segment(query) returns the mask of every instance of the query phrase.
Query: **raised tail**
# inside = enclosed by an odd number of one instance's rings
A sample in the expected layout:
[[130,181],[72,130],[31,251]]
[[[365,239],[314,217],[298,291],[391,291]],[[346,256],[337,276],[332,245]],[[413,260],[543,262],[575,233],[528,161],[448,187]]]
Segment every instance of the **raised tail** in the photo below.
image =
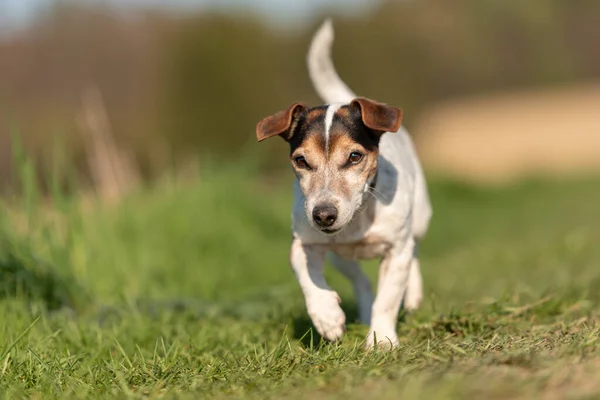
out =
[[334,35],[333,27],[331,19],[326,19],[313,38],[309,50],[307,60],[309,75],[315,89],[322,100],[329,104],[334,103],[348,103],[357,97],[341,79],[337,73],[333,64],[331,56],[331,48],[333,43]]

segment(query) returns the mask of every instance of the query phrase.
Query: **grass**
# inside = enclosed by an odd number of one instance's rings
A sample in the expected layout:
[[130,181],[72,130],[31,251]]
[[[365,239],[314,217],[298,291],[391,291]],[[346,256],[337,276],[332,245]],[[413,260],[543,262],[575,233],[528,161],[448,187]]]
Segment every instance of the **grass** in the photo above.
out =
[[[86,205],[56,192],[52,208],[43,207],[31,184],[22,196],[6,200],[0,219],[0,391],[7,398],[289,398],[432,398],[594,398],[600,394],[600,311],[600,218],[600,180],[531,182],[506,189],[484,189],[438,180],[430,184],[436,214],[421,253],[426,296],[421,309],[398,324],[401,348],[392,352],[364,352],[362,340],[368,328],[357,324],[350,285],[333,270],[328,271],[329,282],[340,292],[349,321],[348,332],[341,344],[323,344],[311,329],[300,292],[288,264],[290,183],[264,183],[252,174],[225,170],[205,172],[198,181],[183,187],[164,182],[130,196],[117,206]],[[370,276],[376,277],[376,262],[364,264]]]

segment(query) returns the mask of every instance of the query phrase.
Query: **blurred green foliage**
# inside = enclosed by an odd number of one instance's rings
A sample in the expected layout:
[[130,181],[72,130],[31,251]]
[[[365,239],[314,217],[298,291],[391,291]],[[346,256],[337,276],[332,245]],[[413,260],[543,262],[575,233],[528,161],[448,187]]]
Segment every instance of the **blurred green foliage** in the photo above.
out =
[[[234,162],[243,154],[251,154],[260,166],[271,168],[285,163],[285,145],[276,139],[256,147],[254,140],[255,122],[299,99],[315,105],[320,102],[311,86],[305,67],[305,56],[312,34],[326,15],[321,16],[299,31],[275,28],[252,14],[189,13],[177,17],[157,12],[140,13],[140,19],[125,19],[106,9],[87,6],[61,6],[41,18],[34,27],[10,43],[0,45],[0,69],[6,72],[0,78],[0,120],[14,122],[24,133],[28,147],[44,159],[50,138],[56,134],[67,135],[82,171],[86,169],[84,153],[75,122],[82,88],[92,81],[102,90],[118,143],[133,150],[146,175],[151,177],[170,163],[178,163],[197,153]],[[590,0],[529,2],[490,0],[427,0],[404,2],[383,1],[370,13],[357,17],[339,16],[331,10],[336,32],[334,57],[340,75],[358,93],[403,107],[408,128],[430,102],[472,94],[586,81],[600,77],[600,54],[596,49],[600,31],[600,2]],[[9,126],[0,124],[0,141],[7,136]]]

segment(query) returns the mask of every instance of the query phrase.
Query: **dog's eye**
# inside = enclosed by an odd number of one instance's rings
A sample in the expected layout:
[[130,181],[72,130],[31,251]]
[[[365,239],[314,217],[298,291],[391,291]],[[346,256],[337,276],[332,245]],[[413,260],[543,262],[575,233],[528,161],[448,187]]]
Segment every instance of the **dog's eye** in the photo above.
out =
[[352,152],[349,157],[348,159],[348,163],[353,165],[357,164],[363,159],[363,155],[361,153],[357,152]]
[[306,157],[300,156],[294,158],[294,161],[299,168],[306,169],[310,169],[310,167],[307,162],[305,158]]

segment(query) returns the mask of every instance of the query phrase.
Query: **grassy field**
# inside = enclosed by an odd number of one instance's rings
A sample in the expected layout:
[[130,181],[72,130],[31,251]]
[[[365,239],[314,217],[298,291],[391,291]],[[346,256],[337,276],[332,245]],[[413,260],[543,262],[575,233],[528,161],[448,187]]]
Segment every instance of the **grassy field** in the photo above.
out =
[[[332,269],[327,272],[332,286],[339,291],[349,318],[348,333],[340,345],[322,344],[310,327],[301,294],[288,265],[291,181],[262,182],[252,173],[206,171],[195,183],[182,186],[165,181],[130,196],[117,206],[87,204],[56,194],[51,208],[42,207],[34,188],[25,184],[25,195],[6,199],[0,219],[0,395],[9,398],[199,398],[382,398],[451,398],[524,399],[595,398],[600,395],[600,213],[600,179],[556,182],[531,182],[507,189],[480,189],[440,180],[430,183],[435,211],[430,233],[421,250],[426,296],[421,310],[399,321],[401,347],[395,352],[364,352],[362,340],[367,328],[358,324],[350,285]],[[365,265],[370,275],[376,277],[376,262]]]

